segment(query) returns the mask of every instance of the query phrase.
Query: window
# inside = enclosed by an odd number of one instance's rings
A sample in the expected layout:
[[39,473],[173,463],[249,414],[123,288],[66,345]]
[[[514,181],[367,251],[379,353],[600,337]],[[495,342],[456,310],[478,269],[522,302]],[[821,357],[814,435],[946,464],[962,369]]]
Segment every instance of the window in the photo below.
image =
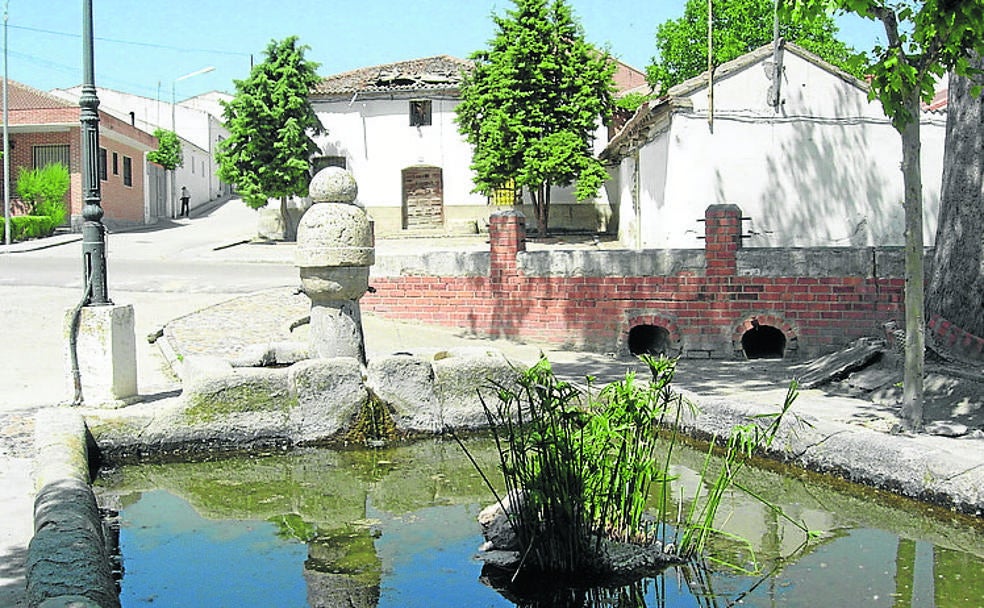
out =
[[104,148],[100,148],[98,158],[98,170],[99,178],[102,182],[107,180],[107,150]]
[[118,156],[117,152],[113,152],[112,157],[112,171],[113,175],[119,175]]
[[132,158],[123,155],[123,181],[124,185],[129,187],[132,186]]
[[347,168],[346,158],[343,156],[322,156],[320,157],[315,157],[311,159],[312,169],[313,174],[317,174],[321,170],[330,166],[338,167],[343,169]]
[[410,102],[410,126],[427,126],[432,124],[431,100],[415,100]]
[[192,174],[195,174],[195,164],[194,156],[192,156],[190,160],[190,166]]
[[32,147],[33,168],[42,168],[48,165],[59,163],[70,169],[70,145],[40,145]]

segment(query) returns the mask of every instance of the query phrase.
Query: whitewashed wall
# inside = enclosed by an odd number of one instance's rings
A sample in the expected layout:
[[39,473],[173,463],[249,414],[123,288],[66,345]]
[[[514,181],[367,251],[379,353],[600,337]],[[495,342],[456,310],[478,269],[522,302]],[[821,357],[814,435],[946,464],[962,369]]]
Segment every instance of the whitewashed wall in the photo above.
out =
[[437,166],[443,169],[445,206],[468,205],[485,205],[485,196],[472,193],[471,149],[459,134],[453,120],[456,101],[448,99],[434,99],[432,103],[432,125],[418,127],[409,126],[409,100],[357,99],[353,101],[318,101],[312,104],[328,133],[317,140],[325,155],[344,156],[351,171],[359,184],[359,200],[368,207],[398,208],[402,206],[402,171],[409,167],[421,165]]
[[[868,102],[864,91],[851,82],[821,68],[790,52],[784,53],[783,102],[778,112],[766,102],[770,81],[765,63],[756,63],[715,83],[713,127],[708,122],[706,87],[688,95],[694,109],[675,112],[668,129],[640,148],[641,246],[659,248],[702,248],[700,219],[709,203],[736,203],[751,220],[743,227],[754,236],[745,240],[745,246],[802,246],[903,245],[901,141],[876,102]],[[925,112],[922,127],[922,161],[926,243],[931,243],[935,234],[942,166],[945,115]],[[633,204],[623,185],[619,203],[622,221]],[[628,246],[639,246],[638,239],[626,234],[622,241]],[[631,155],[621,161],[623,167],[632,167]],[[622,180],[628,169],[619,171]]]

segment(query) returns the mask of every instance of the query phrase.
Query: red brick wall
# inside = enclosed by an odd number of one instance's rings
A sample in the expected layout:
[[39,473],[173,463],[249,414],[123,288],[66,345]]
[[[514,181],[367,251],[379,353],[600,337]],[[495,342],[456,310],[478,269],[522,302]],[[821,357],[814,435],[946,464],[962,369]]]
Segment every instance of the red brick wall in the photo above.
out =
[[573,277],[525,276],[517,264],[516,253],[525,249],[525,219],[516,213],[494,214],[490,226],[491,259],[489,277],[408,276],[372,278],[376,292],[362,298],[361,309],[387,317],[461,328],[482,336],[500,337],[596,350],[626,353],[628,330],[639,324],[659,325],[668,331],[670,343],[685,357],[730,357],[741,351],[741,337],[755,322],[778,328],[786,336],[786,354],[818,354],[862,336],[881,335],[883,322],[902,317],[904,279],[900,277],[825,276],[821,277],[771,276],[738,276],[736,258],[740,245],[741,211],[735,205],[714,205],[706,213],[706,271],[684,272],[668,276],[583,276]]
[[[120,223],[127,224],[144,223],[144,171],[143,154],[139,149],[101,136],[99,146],[107,150],[107,179],[101,182],[101,202],[105,215],[103,221],[107,223]],[[123,180],[124,156],[131,159],[132,186],[125,186]],[[113,173],[112,161],[114,151],[118,156],[118,174]]]
[[[107,180],[101,182],[101,203],[105,214],[103,221],[109,224],[131,224],[144,222],[144,171],[143,152],[131,146],[106,138],[100,138],[100,146],[107,150]],[[18,133],[11,136],[14,144],[11,154],[11,196],[16,199],[16,182],[21,168],[33,168],[33,150],[35,146],[48,145],[70,145],[70,189],[66,197],[74,224],[81,222],[82,198],[81,153],[81,130],[77,126],[61,131]],[[123,186],[123,155],[132,158],[132,187]],[[112,171],[112,152],[117,152],[119,160],[119,173],[115,176]],[[13,205],[16,210],[20,205]]]

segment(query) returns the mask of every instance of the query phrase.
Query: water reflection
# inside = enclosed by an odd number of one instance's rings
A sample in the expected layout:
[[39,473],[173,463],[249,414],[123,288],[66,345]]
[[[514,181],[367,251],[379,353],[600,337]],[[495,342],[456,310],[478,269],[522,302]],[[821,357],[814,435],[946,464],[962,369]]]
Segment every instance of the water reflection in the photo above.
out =
[[[737,493],[730,495],[717,524],[745,540],[718,539],[709,560],[701,566],[670,569],[660,576],[613,588],[568,585],[550,590],[544,580],[517,586],[502,585],[474,556],[481,540],[474,516],[490,500],[489,491],[455,444],[432,441],[376,452],[311,450],[294,454],[193,463],[129,465],[107,473],[99,482],[102,501],[122,508],[123,606],[378,606],[382,607],[499,606],[671,607],[752,606],[984,606],[984,543],[979,520],[929,516],[912,503],[892,504],[877,492],[846,492],[801,476],[751,469],[742,484],[826,535],[802,549],[803,533],[772,510]],[[697,481],[692,471],[704,455],[685,451],[674,469],[681,477],[671,490],[674,501],[693,495]],[[473,439],[473,453],[490,472],[498,462],[491,443]],[[760,573],[736,574],[718,563],[733,562]]]

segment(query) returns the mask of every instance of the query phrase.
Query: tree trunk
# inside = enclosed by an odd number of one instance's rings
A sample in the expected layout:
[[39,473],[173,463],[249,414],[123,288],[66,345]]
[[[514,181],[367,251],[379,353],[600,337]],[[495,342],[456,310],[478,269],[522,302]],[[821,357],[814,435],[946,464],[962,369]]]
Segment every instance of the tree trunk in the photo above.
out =
[[[963,77],[951,76],[949,88],[947,109],[948,113],[941,194],[941,208],[935,243],[934,270],[928,290],[926,309],[974,335],[984,337],[984,95],[972,96],[973,80]],[[984,69],[984,56],[979,55],[970,62],[975,68]],[[977,84],[984,83],[984,78],[978,76]]]
[[287,197],[283,195],[280,199],[280,213],[284,228],[284,239],[288,242],[292,242],[296,240],[296,234],[287,206]]
[[918,430],[923,424],[923,387],[925,336],[924,307],[924,259],[923,214],[920,151],[920,104],[919,91],[915,90],[905,104],[912,118],[902,132],[902,168],[904,185],[905,239],[905,324],[906,334],[902,413],[904,421],[911,430]]
[[549,198],[549,185],[545,185],[541,184],[535,188],[530,188],[530,194],[533,201],[534,212],[536,216],[537,226],[537,235],[544,238],[547,234],[548,228]]

